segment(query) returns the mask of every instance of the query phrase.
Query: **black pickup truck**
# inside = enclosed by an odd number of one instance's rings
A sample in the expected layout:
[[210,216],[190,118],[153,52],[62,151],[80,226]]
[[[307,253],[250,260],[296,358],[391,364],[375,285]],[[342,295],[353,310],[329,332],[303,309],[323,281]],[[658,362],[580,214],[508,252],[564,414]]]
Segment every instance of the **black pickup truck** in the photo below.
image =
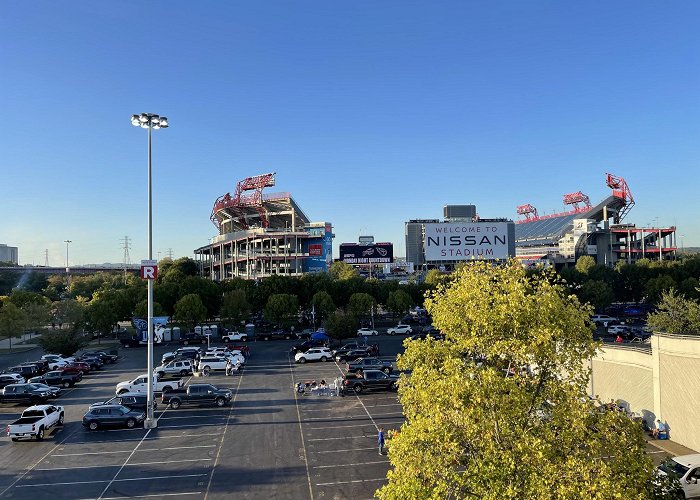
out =
[[349,373],[344,376],[342,384],[340,388],[340,393],[345,394],[353,392],[358,394],[368,390],[397,390],[398,375],[385,373],[379,370],[366,370],[362,375]]
[[20,404],[31,405],[43,404],[47,402],[50,397],[52,397],[50,391],[30,383],[25,383],[23,384],[12,384],[5,387],[0,393],[0,403]]
[[176,409],[184,404],[197,405],[214,404],[217,406],[222,407],[231,402],[233,395],[229,389],[220,389],[210,384],[192,384],[183,389],[177,389],[162,393],[162,403]]
[[389,361],[384,361],[378,358],[365,357],[347,363],[347,371],[351,373],[361,373],[370,370],[380,370],[388,374],[393,371],[393,364]]
[[269,340],[282,340],[282,339],[286,340],[295,339],[296,335],[288,331],[280,330],[279,329],[268,332],[257,334],[257,336],[266,341]]
[[31,378],[28,382],[33,383],[41,383],[49,386],[72,387],[78,382],[82,380],[82,375],[73,373],[65,373],[62,371],[50,371],[43,375]]

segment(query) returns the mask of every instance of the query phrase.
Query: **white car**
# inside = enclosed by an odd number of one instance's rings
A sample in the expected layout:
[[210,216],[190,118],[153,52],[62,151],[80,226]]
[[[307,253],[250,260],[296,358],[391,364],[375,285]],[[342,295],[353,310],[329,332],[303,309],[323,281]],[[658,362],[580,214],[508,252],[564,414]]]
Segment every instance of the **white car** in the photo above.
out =
[[609,334],[614,334],[614,335],[626,333],[630,331],[629,327],[625,325],[612,325],[607,328],[608,335]]
[[596,314],[591,317],[591,320],[597,325],[601,325],[607,328],[611,323],[618,322],[619,320],[618,318],[606,315]]
[[231,342],[240,341],[245,342],[249,339],[247,339],[247,335],[246,333],[242,333],[235,331],[237,332],[229,332],[223,335],[222,337],[222,341],[225,342]]
[[666,475],[672,473],[677,476],[686,499],[700,497],[700,454],[693,454],[689,455],[677,456],[663,462],[657,469],[658,473],[662,475]]
[[50,370],[56,370],[76,361],[75,357],[64,357],[59,355],[51,354],[46,354],[41,357],[42,360],[48,361]]
[[379,335],[378,331],[368,328],[361,328],[357,330],[357,336],[372,336]]
[[332,359],[333,355],[329,348],[312,348],[304,352],[298,352],[295,356],[295,362],[300,363],[305,363],[308,361],[320,361],[324,362]]
[[[131,392],[145,393],[148,389],[148,374],[143,374],[130,381],[124,381],[117,384],[115,392],[118,395]],[[167,392],[172,390],[181,388],[184,385],[182,380],[172,380],[160,381],[158,377],[154,376],[153,389],[154,392]]]
[[202,358],[209,357],[214,357],[226,359],[231,359],[233,363],[239,362],[244,365],[245,361],[245,356],[241,352],[237,350],[230,351],[209,351],[202,356]]
[[406,335],[409,334],[413,333],[413,332],[412,328],[408,325],[404,324],[398,324],[397,326],[390,328],[387,330],[387,334],[391,335],[402,334]]
[[191,374],[193,370],[192,364],[190,360],[174,360],[169,363],[165,364],[159,366],[154,369],[154,374],[160,377],[164,375],[173,375],[186,376]]

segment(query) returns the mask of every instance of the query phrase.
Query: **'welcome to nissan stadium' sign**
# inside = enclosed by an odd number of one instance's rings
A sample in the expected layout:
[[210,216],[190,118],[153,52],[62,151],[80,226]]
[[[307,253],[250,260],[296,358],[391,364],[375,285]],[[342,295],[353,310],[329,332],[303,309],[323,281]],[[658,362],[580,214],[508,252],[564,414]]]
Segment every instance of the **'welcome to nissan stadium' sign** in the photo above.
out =
[[425,223],[425,257],[427,261],[446,261],[480,259],[509,259],[508,248],[508,223],[502,222],[467,222],[463,223]]

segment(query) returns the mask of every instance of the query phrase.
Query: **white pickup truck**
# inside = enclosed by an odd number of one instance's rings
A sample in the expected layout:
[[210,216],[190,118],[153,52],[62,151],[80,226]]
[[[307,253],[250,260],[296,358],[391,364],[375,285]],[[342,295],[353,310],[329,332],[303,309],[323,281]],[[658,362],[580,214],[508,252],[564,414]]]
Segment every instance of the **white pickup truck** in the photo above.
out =
[[64,424],[64,409],[62,406],[46,405],[37,405],[28,408],[24,411],[19,419],[7,426],[7,435],[11,437],[12,441],[17,441],[21,438],[35,438],[38,442],[44,439],[46,431],[55,426]]
[[[147,374],[142,374],[132,380],[118,383],[116,387],[116,394],[120,395],[128,392],[147,393],[148,384],[147,380],[148,376]],[[154,375],[153,380],[153,388],[154,392],[167,392],[172,390],[181,388],[184,385],[182,380],[172,380],[160,381],[158,377]]]

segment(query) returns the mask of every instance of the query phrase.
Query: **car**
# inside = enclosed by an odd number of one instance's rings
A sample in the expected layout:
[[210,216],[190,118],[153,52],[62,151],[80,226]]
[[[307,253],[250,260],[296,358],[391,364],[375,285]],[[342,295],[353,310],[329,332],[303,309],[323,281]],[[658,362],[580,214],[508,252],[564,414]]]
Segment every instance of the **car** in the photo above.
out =
[[122,405],[110,404],[108,405],[100,405],[90,408],[83,417],[82,421],[82,425],[93,431],[103,427],[118,427],[135,428],[137,425],[142,424],[146,417],[146,413],[141,410],[132,410]]
[[399,324],[396,326],[388,329],[387,332],[388,335],[395,335],[399,334],[406,335],[413,333],[413,330],[410,325],[404,324]]
[[83,363],[88,365],[91,371],[97,371],[102,369],[104,362],[100,358],[96,357],[82,356],[79,360],[80,363]]
[[242,333],[235,331],[229,331],[224,334],[221,338],[223,342],[230,342],[239,341],[246,342],[248,339],[247,333]]
[[71,362],[76,361],[76,357],[64,357],[54,354],[46,354],[41,357],[42,360],[46,360],[49,364],[48,369],[51,370],[55,370],[60,367],[64,366],[71,363]]
[[12,373],[16,373],[20,375],[26,379],[28,379],[37,375],[39,371],[37,367],[33,365],[17,365],[19,366],[14,366],[7,369],[7,371]]
[[372,336],[379,335],[378,331],[370,328],[361,328],[357,330],[357,336]]
[[35,367],[37,371],[37,375],[45,373],[50,370],[49,369],[49,362],[46,360],[39,360],[35,361],[31,361],[23,363],[22,364],[22,365],[29,366],[33,366]]
[[155,368],[154,371],[158,376],[162,377],[166,375],[175,375],[183,377],[192,374],[193,370],[193,365],[191,361],[187,359],[176,359],[168,363],[161,365]]
[[207,344],[207,337],[199,333],[193,332],[187,332],[182,335],[179,340],[180,344],[186,345],[198,343],[199,344]]
[[289,340],[297,337],[290,332],[279,329],[269,332],[260,334],[261,339],[266,341],[269,340]]
[[395,374],[388,374],[378,370],[367,370],[362,375],[350,373],[346,374],[343,378],[340,389],[341,394],[345,394],[351,391],[358,394],[367,390],[396,390],[398,386],[398,382],[399,376]]
[[18,373],[4,373],[0,375],[0,388],[4,388],[8,385],[13,384],[24,383],[25,381],[24,377]]
[[94,351],[85,353],[90,356],[98,357],[103,360],[104,364],[115,364],[119,357],[118,354],[110,353],[105,352],[107,351]]
[[87,363],[81,361],[77,361],[65,366],[68,367],[74,367],[80,369],[83,373],[84,374],[89,374],[91,370],[91,366]]
[[232,401],[233,395],[230,389],[226,389],[218,388],[210,384],[191,384],[185,388],[172,391],[162,395],[162,403],[173,409],[176,409],[183,405],[192,405],[213,404],[221,408]]
[[365,343],[361,342],[350,342],[343,345],[339,348],[335,350],[333,350],[333,354],[337,354],[336,353],[342,350],[361,349],[367,348],[369,346]]
[[689,455],[675,456],[661,463],[657,469],[657,473],[663,476],[674,475],[683,491],[684,498],[693,498],[700,497],[700,454],[691,454]]
[[338,362],[347,362],[354,361],[361,358],[367,357],[369,354],[367,348],[360,349],[350,349],[346,350],[342,349],[336,351],[334,355],[334,359]]
[[12,441],[17,441],[21,438],[35,438],[38,442],[44,439],[46,431],[56,426],[63,425],[64,421],[64,408],[60,406],[46,405],[38,405],[27,408],[22,414],[20,418],[7,426],[7,434],[11,437]]
[[[147,405],[147,394],[143,393],[125,393],[114,397],[102,402],[97,402],[90,405],[90,408],[106,405],[121,405],[133,410],[137,410],[146,411]],[[153,405],[153,409],[156,410],[158,406],[156,401],[154,398]]]
[[75,365],[72,363],[67,365],[66,365],[57,369],[57,370],[54,371],[59,371],[65,374],[76,375],[80,375],[80,376],[82,380],[82,377],[85,373],[80,367]]
[[327,347],[326,342],[322,340],[308,340],[302,343],[294,345],[290,350],[293,353],[301,352],[305,352],[309,349],[316,347]]
[[27,381],[30,383],[39,383],[51,386],[60,386],[64,388],[73,387],[78,382],[82,381],[82,375],[78,374],[66,373],[62,371],[57,370],[48,372],[43,375],[31,378]]
[[625,334],[631,331],[630,327],[629,327],[625,325],[612,325],[607,328],[607,333],[611,335]]
[[601,325],[606,328],[610,325],[614,323],[619,322],[618,318],[612,316],[601,314],[596,314],[591,317],[591,319],[595,324],[599,326]]
[[50,394],[49,399],[55,398],[61,395],[63,391],[62,387],[54,386],[50,386],[42,383],[36,382],[32,382],[30,383],[39,390],[45,391]]
[[133,348],[148,345],[144,342],[142,343],[140,339],[134,336],[127,338],[121,338],[120,341],[122,347],[127,348]]
[[47,390],[42,389],[38,386],[30,383],[8,384],[0,394],[0,403],[37,405],[46,403],[51,396],[51,393]]
[[181,347],[176,350],[171,352],[167,352],[163,354],[161,360],[162,364],[166,364],[171,361],[178,358],[181,359],[188,359],[193,361],[201,357],[202,353],[201,348],[197,347]]
[[348,363],[346,367],[349,373],[362,373],[367,370],[379,370],[385,373],[391,373],[393,370],[393,366],[392,362],[382,360],[378,358],[361,358]]
[[300,363],[305,363],[308,361],[320,361],[324,362],[333,359],[332,352],[327,348],[313,348],[303,353],[299,351],[295,356],[295,362]]
[[226,353],[222,355],[202,356],[197,365],[198,371],[208,373],[211,371],[225,371],[227,366],[227,361],[230,361],[233,366],[238,365],[239,367],[245,364],[245,358],[242,354]]
[[305,329],[300,332],[295,333],[297,339],[302,340],[310,340],[313,333],[315,333],[315,330],[311,329]]
[[[128,381],[119,382],[116,387],[115,391],[116,395],[122,395],[126,393],[146,393],[148,389],[148,374],[142,374],[132,380]],[[183,383],[181,379],[175,380],[169,380],[161,381],[158,376],[153,376],[153,392],[165,392],[182,387]]]

